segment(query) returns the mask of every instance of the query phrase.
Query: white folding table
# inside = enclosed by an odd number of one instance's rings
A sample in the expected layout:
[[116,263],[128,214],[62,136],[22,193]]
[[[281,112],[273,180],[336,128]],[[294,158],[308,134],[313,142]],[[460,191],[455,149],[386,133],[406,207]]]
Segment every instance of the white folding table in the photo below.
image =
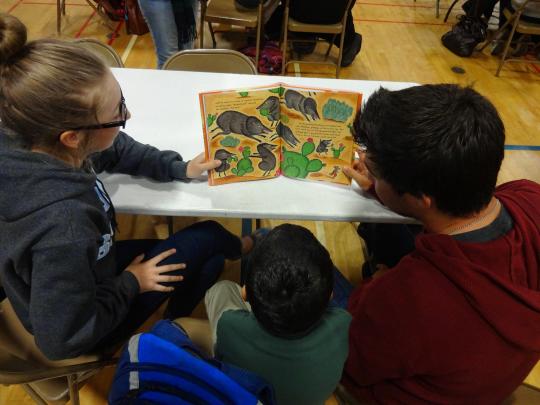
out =
[[[388,210],[377,201],[362,192],[356,184],[351,187],[346,187],[280,177],[274,179],[214,186],[209,186],[205,177],[188,183],[183,182],[161,183],[142,178],[117,174],[103,174],[99,176],[104,182],[118,212],[170,216],[194,216],[346,221],[385,222],[412,222],[410,218],[405,218]],[[401,89],[414,85],[413,83],[289,77],[136,69],[113,69],[113,73],[121,85],[131,116],[124,131],[140,142],[150,144],[158,148],[178,151],[186,161],[204,150],[201,118],[198,94],[203,91],[244,88],[282,82],[292,85],[358,91],[362,93],[364,101],[380,86],[393,90]]]

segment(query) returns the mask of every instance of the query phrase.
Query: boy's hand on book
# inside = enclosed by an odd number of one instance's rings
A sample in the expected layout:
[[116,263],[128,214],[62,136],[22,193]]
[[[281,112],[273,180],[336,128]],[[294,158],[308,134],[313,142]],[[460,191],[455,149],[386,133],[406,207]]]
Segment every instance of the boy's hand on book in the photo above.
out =
[[223,163],[219,160],[214,160],[206,161],[204,153],[201,153],[190,161],[187,166],[186,174],[188,178],[195,178],[201,176],[205,172],[219,167]]
[[343,173],[354,180],[361,188],[365,191],[369,190],[372,186],[373,182],[370,175],[368,170],[365,164],[365,152],[357,149],[358,159],[354,160],[352,166],[345,166],[343,169]]

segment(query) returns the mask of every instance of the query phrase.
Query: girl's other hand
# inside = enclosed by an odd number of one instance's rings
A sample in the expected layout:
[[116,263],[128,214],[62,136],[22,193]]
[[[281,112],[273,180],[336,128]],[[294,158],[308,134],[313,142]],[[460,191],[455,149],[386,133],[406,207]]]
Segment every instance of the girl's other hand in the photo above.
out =
[[184,279],[182,275],[167,275],[161,274],[168,272],[183,269],[187,266],[183,263],[157,266],[159,263],[170,256],[176,253],[176,249],[171,249],[161,253],[153,258],[143,262],[144,254],[137,256],[126,269],[134,275],[139,283],[140,293],[151,291],[169,292],[174,290],[174,287],[170,286],[165,286],[160,283],[178,282]]
[[205,156],[203,152],[191,160],[189,162],[187,166],[186,174],[188,178],[195,178],[201,176],[205,172],[219,167],[223,163],[219,160],[215,160],[205,161]]

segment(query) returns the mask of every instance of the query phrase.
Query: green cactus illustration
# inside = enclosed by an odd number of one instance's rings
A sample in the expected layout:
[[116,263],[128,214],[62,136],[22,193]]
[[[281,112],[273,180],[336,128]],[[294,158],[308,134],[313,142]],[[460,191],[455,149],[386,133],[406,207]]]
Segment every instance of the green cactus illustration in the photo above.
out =
[[227,136],[221,140],[220,143],[221,145],[225,147],[229,147],[234,148],[239,145],[240,141],[239,139],[232,136]]
[[353,108],[346,103],[333,99],[329,99],[324,105],[322,110],[323,118],[327,119],[341,122],[345,122],[351,116],[353,112]]
[[280,97],[283,96],[285,89],[284,87],[276,87],[278,88],[269,89],[269,92],[279,95]]
[[320,171],[325,165],[318,159],[309,160],[308,156],[315,151],[315,145],[311,137],[302,146],[301,153],[287,150],[285,147],[282,147],[281,168],[283,174],[288,177],[305,178],[311,173]]
[[215,114],[208,114],[207,117],[207,128],[210,128],[215,121],[217,117],[217,115]]
[[345,148],[345,146],[341,143],[340,143],[338,148],[331,147],[332,153],[333,153],[333,157],[337,159],[337,157],[338,159]]
[[254,171],[252,164],[252,162],[249,158],[251,154],[250,146],[242,147],[238,149],[242,154],[243,158],[238,161],[236,167],[231,169],[232,173],[237,176],[243,176]]

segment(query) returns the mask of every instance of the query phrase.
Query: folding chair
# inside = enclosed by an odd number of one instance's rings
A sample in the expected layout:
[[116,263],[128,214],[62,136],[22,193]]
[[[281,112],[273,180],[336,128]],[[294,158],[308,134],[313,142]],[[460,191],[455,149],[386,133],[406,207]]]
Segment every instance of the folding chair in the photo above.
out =
[[[290,0],[286,0],[285,7],[283,29],[283,37],[282,48],[283,52],[282,75],[286,73],[287,66],[292,63],[324,64],[336,66],[336,78],[339,77],[343,52],[343,47],[345,32],[347,15],[353,0],[348,0],[341,22],[330,24],[308,24],[299,22],[289,16]],[[331,34],[333,35],[323,61],[308,61],[291,59],[287,60],[287,48],[288,42],[298,41],[299,42],[315,42],[326,41],[324,39],[304,40],[297,40],[288,38],[290,32],[302,33]],[[336,62],[327,61],[331,49],[337,35],[340,35],[340,41],[338,57]]]
[[[66,12],[66,0],[56,0],[57,8],[57,35],[60,36],[61,34],[61,22],[62,16],[65,16]],[[109,29],[113,30],[108,21],[109,21],[107,16],[99,5],[97,6],[90,1],[92,0],[85,0],[91,8],[92,7],[95,12],[103,19],[104,23]]]
[[186,50],[178,52],[171,56],[164,64],[163,69],[168,70],[195,71],[229,73],[258,74],[257,69],[250,58],[237,51],[226,49],[197,49],[193,50]]
[[113,48],[106,44],[94,39],[90,38],[85,38],[74,41],[79,45],[101,57],[109,67],[123,68],[124,65],[120,56],[116,52]]
[[[513,0],[512,5],[515,10],[514,13],[506,7],[503,12],[507,20],[504,25],[499,28],[495,33],[491,41],[487,40],[480,49],[481,52],[490,42],[505,42],[504,50],[498,67],[495,76],[499,76],[501,70],[505,62],[509,61],[516,62],[540,64],[539,60],[528,59],[524,58],[507,58],[509,49],[516,32],[527,35],[540,35],[540,23],[529,22],[521,20],[523,16],[540,16],[540,0]],[[500,38],[508,26],[511,26],[510,34],[506,40]],[[530,43],[524,42],[528,45]]]
[[117,359],[109,358],[103,358],[97,355],[89,355],[63,361],[50,361],[44,356],[36,345],[33,336],[23,327],[7,298],[0,303],[0,384],[7,385],[21,385],[37,404],[46,405],[47,403],[64,404],[69,398],[74,405],[79,405],[79,384],[96,373],[104,367],[116,364]]
[[279,4],[280,0],[261,0],[257,9],[249,10],[236,8],[234,0],[201,0],[201,8],[199,33],[200,41],[200,48],[204,48],[204,21],[208,22],[214,49],[216,45],[215,35],[212,27],[212,23],[220,23],[256,29],[256,47],[255,66],[258,66],[262,32],[264,25],[268,20]]

